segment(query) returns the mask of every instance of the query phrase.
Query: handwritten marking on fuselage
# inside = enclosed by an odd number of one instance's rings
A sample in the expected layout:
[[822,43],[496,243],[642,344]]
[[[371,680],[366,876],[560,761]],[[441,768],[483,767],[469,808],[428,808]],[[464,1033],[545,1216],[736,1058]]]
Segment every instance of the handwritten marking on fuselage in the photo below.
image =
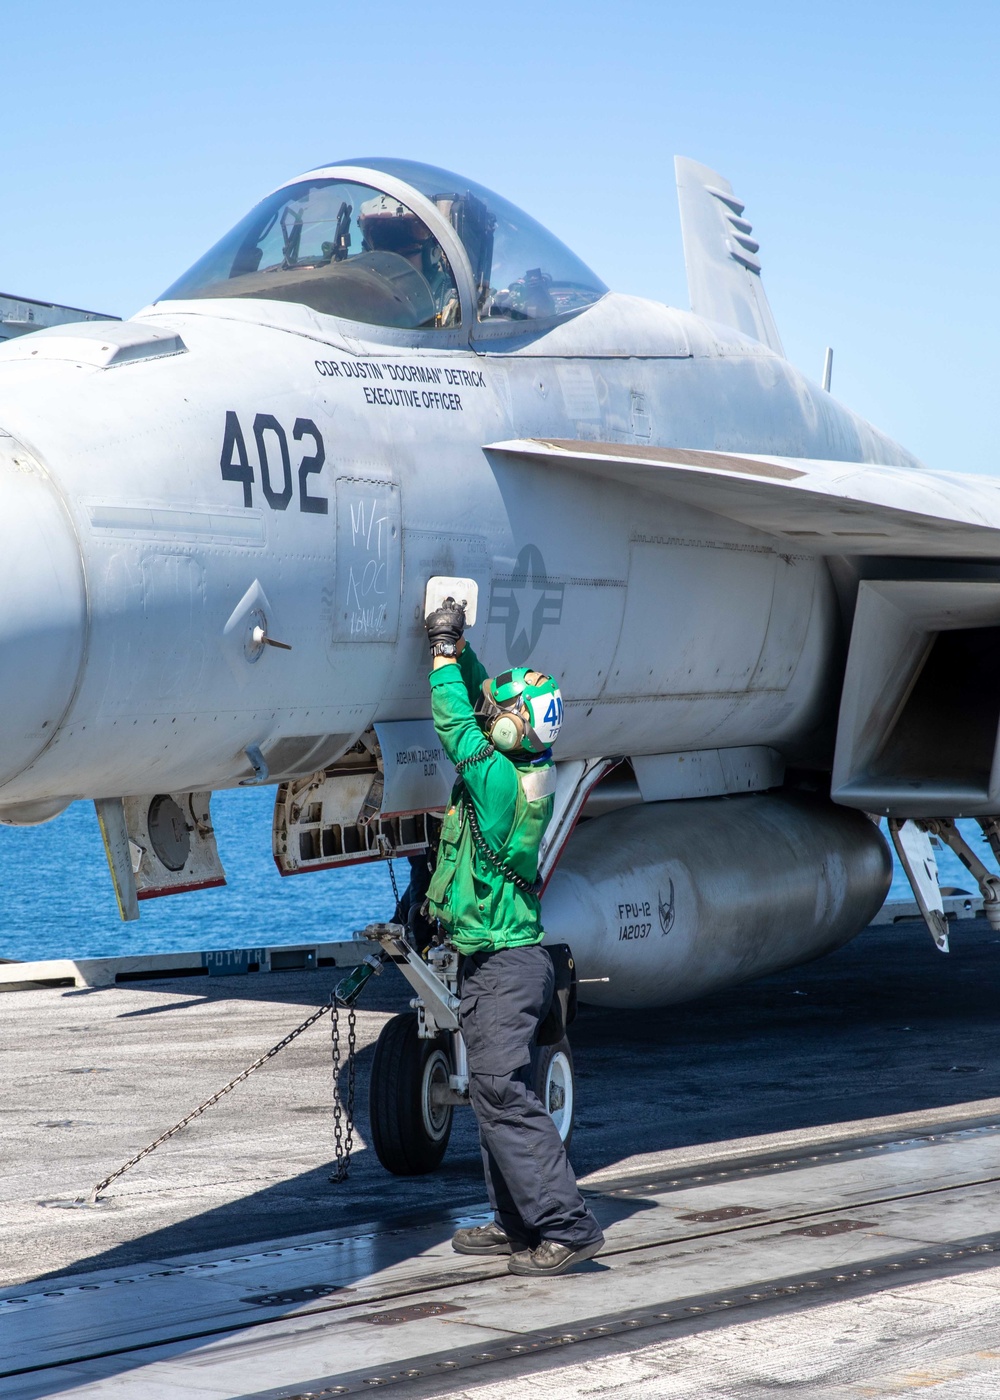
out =
[[349,566],[346,603],[350,634],[354,636],[376,636],[385,631],[387,616],[386,596],[388,584],[388,570],[386,528],[389,520],[386,514],[377,514],[377,503],[373,500],[350,502],[352,560]]

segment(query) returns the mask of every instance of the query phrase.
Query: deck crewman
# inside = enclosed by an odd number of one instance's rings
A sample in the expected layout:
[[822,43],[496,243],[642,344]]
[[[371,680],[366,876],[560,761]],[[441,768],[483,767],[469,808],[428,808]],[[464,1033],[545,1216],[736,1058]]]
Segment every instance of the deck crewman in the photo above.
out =
[[540,842],[553,810],[554,775],[550,749],[562,721],[562,699],[554,679],[521,667],[491,679],[464,638],[464,607],[449,598],[425,618],[433,660],[430,678],[433,719],[441,744],[460,774],[443,823],[437,863],[428,894],[429,907],[463,957],[460,1020],[468,1055],[470,1099],[478,1120],[488,1194],[495,1218],[487,1225],[457,1231],[452,1246],[464,1254],[510,1255],[509,1272],[529,1276],[555,1275],[596,1254],[604,1242],[600,1226],[582,1198],[557,1128],[530,1086],[531,1051],[539,1025],[552,1001],[555,974],[551,957],[540,944],[543,936],[537,887]]

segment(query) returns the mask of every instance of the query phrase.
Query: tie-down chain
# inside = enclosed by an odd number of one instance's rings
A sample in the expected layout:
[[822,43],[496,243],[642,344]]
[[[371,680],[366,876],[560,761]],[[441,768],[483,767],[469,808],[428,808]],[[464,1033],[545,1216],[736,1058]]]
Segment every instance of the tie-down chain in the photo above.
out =
[[[395,962],[418,995],[411,1004],[418,1010],[420,1037],[433,1038],[441,1029],[453,1032],[455,1073],[450,1078],[448,1097],[450,1102],[466,1102],[468,1083],[464,1047],[458,1027],[457,954],[445,943],[435,943],[428,951],[426,963],[407,941],[405,927],[396,923],[373,923],[360,934],[380,944],[381,952],[370,954],[339,983],[328,1001],[226,1084],[95,1185],[87,1196],[79,1198],[74,1205],[96,1205],[109,1186],[208,1110],[329,1012],[331,1019],[331,1057],[335,1169],[329,1179],[335,1184],[347,1180],[353,1147],[356,1074],[356,1002],[370,978],[380,972],[387,961]],[[340,1093],[342,1058],[340,1012],[347,1011],[346,1096]],[[397,910],[400,898],[391,858],[387,862]]]

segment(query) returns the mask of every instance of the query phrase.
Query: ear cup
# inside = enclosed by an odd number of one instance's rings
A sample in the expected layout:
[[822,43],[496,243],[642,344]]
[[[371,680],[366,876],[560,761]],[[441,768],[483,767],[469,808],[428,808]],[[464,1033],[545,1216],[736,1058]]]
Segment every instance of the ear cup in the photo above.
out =
[[505,751],[511,751],[518,747],[523,737],[523,724],[515,715],[503,714],[496,719],[491,728],[490,739],[496,748]]

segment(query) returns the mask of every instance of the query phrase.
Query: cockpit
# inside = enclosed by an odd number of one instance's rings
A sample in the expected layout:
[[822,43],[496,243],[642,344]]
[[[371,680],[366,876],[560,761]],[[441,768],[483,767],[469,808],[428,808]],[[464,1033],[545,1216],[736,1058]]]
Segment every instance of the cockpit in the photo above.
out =
[[296,303],[341,319],[405,331],[444,332],[470,323],[512,335],[520,322],[545,323],[580,312],[609,290],[583,262],[537,222],[486,188],[434,167],[404,160],[360,159],[324,167],[272,193],[161,295],[160,300],[215,298],[254,298]]

